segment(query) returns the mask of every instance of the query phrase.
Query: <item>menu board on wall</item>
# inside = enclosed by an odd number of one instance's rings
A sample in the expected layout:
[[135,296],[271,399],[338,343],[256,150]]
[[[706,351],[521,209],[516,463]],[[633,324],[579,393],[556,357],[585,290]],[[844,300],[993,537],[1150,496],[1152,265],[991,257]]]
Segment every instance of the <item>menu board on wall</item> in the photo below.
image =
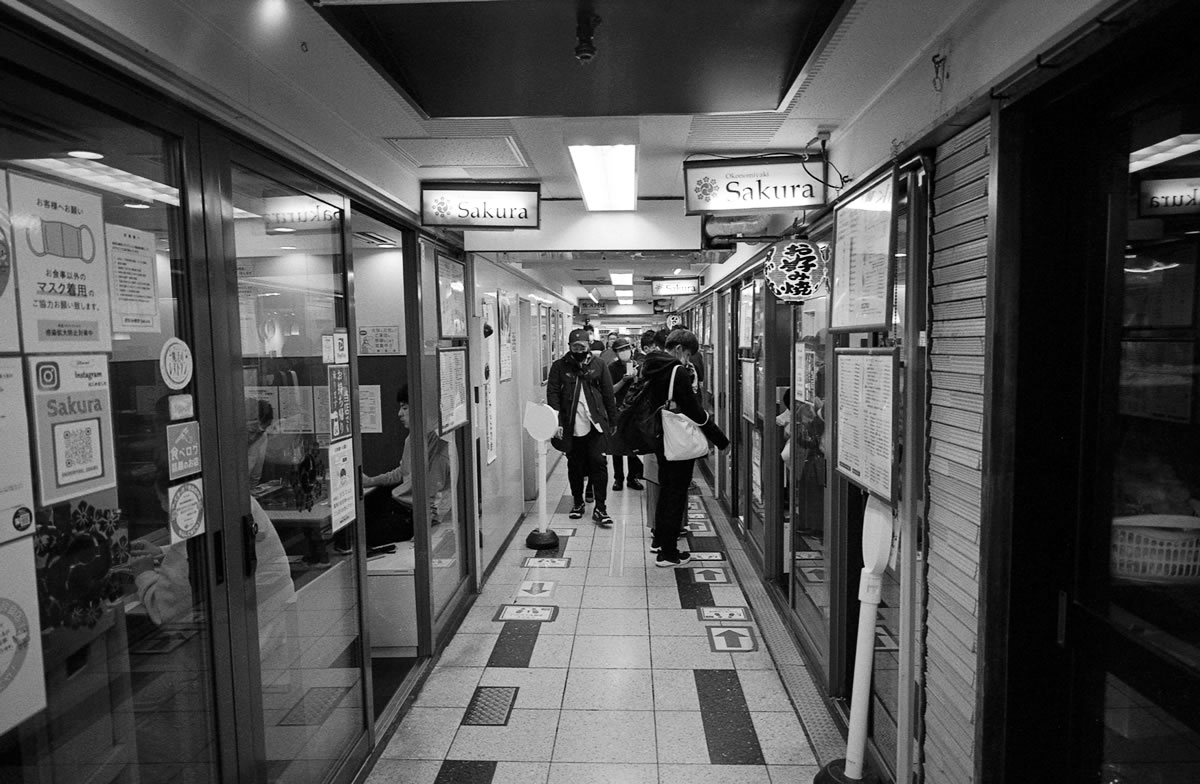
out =
[[892,183],[889,175],[837,209],[836,218],[831,314],[831,329],[865,330],[890,326],[891,289],[890,236],[892,201]]
[[112,349],[111,336],[108,269],[101,196],[90,192],[10,173],[9,178],[13,237],[12,248],[17,280],[23,349],[29,353],[108,352]]
[[437,277],[439,301],[438,311],[440,334],[442,338],[467,338],[467,319],[464,272],[464,264],[439,253],[437,257]]
[[440,400],[441,434],[465,424],[467,420],[468,391],[466,369],[466,348],[454,348],[452,349],[439,349],[438,356]]
[[897,355],[894,349],[839,349],[836,354],[836,415],[835,464],[840,474],[889,503],[893,501],[893,471],[895,438],[894,421],[894,404]]
[[756,374],[755,361],[751,359],[742,359],[740,363],[741,379],[741,409],[742,417],[753,423],[755,419],[756,403]]
[[753,344],[754,304],[754,289],[752,284],[741,287],[739,294],[738,313],[738,348],[752,348]]

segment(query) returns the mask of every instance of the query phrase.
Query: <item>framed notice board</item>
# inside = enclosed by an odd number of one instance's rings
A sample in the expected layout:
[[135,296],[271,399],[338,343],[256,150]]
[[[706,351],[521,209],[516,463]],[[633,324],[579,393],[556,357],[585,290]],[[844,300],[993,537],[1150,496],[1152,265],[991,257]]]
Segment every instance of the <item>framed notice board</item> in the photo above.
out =
[[893,305],[891,228],[893,207],[892,198],[892,177],[889,173],[836,209],[830,330],[865,331],[888,329],[892,322],[891,312]]
[[835,405],[834,464],[838,472],[851,481],[890,504],[894,501],[894,472],[896,433],[895,410],[898,352],[893,348],[875,349],[836,349],[833,398]]

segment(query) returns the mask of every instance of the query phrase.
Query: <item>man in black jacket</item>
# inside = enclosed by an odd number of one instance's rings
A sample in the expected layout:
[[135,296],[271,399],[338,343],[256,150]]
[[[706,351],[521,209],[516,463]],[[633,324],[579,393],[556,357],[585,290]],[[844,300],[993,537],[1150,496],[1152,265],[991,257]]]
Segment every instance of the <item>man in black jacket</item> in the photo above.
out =
[[[699,424],[711,443],[721,450],[728,445],[728,440],[701,405],[691,385],[692,378],[688,368],[691,357],[699,350],[695,334],[685,329],[675,329],[665,340],[665,351],[648,354],[640,372],[648,379],[651,407],[657,408],[668,402],[669,393],[676,410]],[[657,553],[656,566],[673,567],[690,561],[690,554],[677,548],[686,509],[686,501],[695,459],[673,461],[667,460],[660,445],[655,455],[658,467],[659,496],[654,513],[654,523],[651,550]],[[673,371],[676,383],[670,384]]]
[[554,361],[549,372],[547,387],[547,403],[558,412],[559,426],[555,439],[557,447],[567,455],[569,482],[574,502],[569,517],[575,519],[583,517],[585,480],[589,482],[595,498],[592,520],[602,527],[610,527],[613,521],[606,510],[607,472],[607,441],[616,419],[616,408],[612,382],[607,368],[590,353],[590,337],[585,330],[577,329],[569,334],[569,353]]
[[[621,491],[626,481],[631,489],[638,490],[645,489],[641,481],[643,466],[639,457],[626,449],[621,442],[619,432],[614,443],[610,443],[611,449],[614,481],[612,487],[612,491]],[[612,346],[618,358],[608,365],[610,375],[613,385],[617,409],[623,404],[629,385],[637,375],[637,369],[632,358],[632,346],[628,338],[618,337]],[[628,474],[625,470],[626,461],[628,462]]]

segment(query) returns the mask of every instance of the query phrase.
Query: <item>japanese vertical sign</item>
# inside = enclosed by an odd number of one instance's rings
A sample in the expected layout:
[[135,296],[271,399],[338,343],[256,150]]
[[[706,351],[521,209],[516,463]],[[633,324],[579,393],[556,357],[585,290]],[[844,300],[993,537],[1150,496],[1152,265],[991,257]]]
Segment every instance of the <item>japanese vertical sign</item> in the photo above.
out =
[[330,439],[335,442],[352,435],[352,408],[349,365],[331,365],[327,367],[328,375],[329,428]]
[[33,407],[38,469],[38,490],[40,503],[44,506],[116,486],[112,418],[107,357],[103,355],[27,356],[27,370]]
[[12,247],[17,277],[23,348],[28,353],[65,352],[111,352],[111,330],[106,249],[101,196],[9,172]]
[[106,227],[108,254],[110,290],[112,306],[111,320],[113,329],[122,332],[160,332],[157,276],[154,246],[154,237],[152,233],[108,223]]

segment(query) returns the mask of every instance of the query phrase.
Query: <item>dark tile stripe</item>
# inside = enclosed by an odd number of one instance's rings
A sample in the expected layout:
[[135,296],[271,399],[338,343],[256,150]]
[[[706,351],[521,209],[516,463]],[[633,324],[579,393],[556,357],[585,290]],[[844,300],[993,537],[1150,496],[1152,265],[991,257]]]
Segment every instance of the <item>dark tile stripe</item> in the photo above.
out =
[[708,584],[692,582],[692,571],[688,568],[675,568],[674,572],[679,596],[682,609],[694,609],[698,607],[715,606],[711,588]]
[[766,765],[736,670],[694,670],[694,676],[709,755],[711,764],[752,765]]
[[540,621],[506,621],[503,626],[489,659],[488,667],[528,668],[541,625]]
[[497,765],[497,761],[455,760],[445,760],[440,768],[434,784],[491,784]]
[[689,535],[691,548],[701,552],[710,551],[725,552],[721,540],[718,536],[703,536]]

